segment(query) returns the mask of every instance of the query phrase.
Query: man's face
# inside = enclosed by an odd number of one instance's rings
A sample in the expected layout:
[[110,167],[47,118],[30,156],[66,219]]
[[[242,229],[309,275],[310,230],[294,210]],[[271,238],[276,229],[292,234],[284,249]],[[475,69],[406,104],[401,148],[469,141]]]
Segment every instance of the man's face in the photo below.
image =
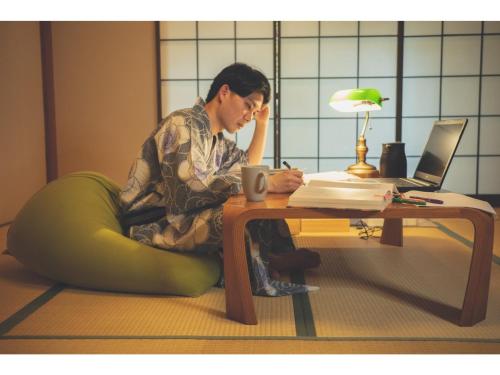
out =
[[238,131],[254,118],[255,113],[261,110],[263,103],[263,95],[260,93],[253,93],[246,97],[242,97],[229,90],[223,101],[221,107],[219,119],[225,130],[232,134]]

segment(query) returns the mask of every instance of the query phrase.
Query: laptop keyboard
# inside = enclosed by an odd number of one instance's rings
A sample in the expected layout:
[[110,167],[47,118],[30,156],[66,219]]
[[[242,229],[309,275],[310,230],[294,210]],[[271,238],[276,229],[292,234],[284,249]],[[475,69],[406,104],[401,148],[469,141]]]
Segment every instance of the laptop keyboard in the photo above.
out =
[[430,186],[430,184],[425,183],[422,181],[410,178],[384,178],[379,180],[377,179],[374,179],[379,181],[380,182],[392,183],[400,187],[406,187],[425,186]]
[[430,186],[430,184],[428,184],[419,180],[403,178],[400,178],[398,183],[396,184],[399,186],[410,186],[408,187],[415,186]]

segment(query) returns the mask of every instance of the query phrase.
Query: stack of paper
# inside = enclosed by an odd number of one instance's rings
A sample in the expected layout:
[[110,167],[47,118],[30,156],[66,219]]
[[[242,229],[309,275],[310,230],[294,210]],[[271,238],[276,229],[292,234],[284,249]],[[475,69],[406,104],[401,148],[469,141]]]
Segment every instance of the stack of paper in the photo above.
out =
[[331,181],[311,180],[307,185],[299,188],[290,196],[288,205],[291,207],[333,208],[344,209],[354,209],[383,211],[392,201],[393,184],[379,183],[362,183],[339,181]]

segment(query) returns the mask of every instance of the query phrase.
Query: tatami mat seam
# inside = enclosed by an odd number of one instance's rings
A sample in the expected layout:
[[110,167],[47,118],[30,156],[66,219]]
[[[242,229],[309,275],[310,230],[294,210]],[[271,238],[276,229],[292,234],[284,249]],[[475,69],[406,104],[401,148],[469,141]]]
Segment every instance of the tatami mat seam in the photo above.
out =
[[[297,336],[302,337],[316,336],[316,332],[312,310],[308,294],[309,293],[293,294],[292,296],[292,300],[294,312],[296,332]],[[305,284],[305,277],[303,272],[295,272],[291,274],[291,282],[299,284]]]
[[0,323],[0,338],[4,335],[48,302],[59,293],[64,289],[65,285],[59,283],[54,285],[49,289],[43,293],[27,304],[22,308]]
[[[444,225],[438,222],[434,221],[431,221],[436,225],[438,229],[450,237],[460,242],[471,249],[473,249],[473,241],[471,241],[462,236]],[[500,265],[500,257],[499,257],[494,254],[492,256],[492,260],[495,264]]]

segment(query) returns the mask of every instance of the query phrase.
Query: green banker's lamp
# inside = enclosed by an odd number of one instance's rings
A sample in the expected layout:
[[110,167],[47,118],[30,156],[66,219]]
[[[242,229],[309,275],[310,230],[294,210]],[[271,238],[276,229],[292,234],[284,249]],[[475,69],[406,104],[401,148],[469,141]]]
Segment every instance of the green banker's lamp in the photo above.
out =
[[338,111],[343,112],[365,112],[365,119],[363,128],[357,142],[356,149],[357,160],[356,164],[351,165],[347,168],[347,172],[362,177],[379,177],[379,172],[375,166],[366,163],[366,156],[368,149],[366,145],[365,133],[369,119],[369,111],[381,110],[383,101],[388,100],[388,98],[382,98],[380,93],[377,89],[371,88],[359,88],[337,91],[330,99],[329,104]]

